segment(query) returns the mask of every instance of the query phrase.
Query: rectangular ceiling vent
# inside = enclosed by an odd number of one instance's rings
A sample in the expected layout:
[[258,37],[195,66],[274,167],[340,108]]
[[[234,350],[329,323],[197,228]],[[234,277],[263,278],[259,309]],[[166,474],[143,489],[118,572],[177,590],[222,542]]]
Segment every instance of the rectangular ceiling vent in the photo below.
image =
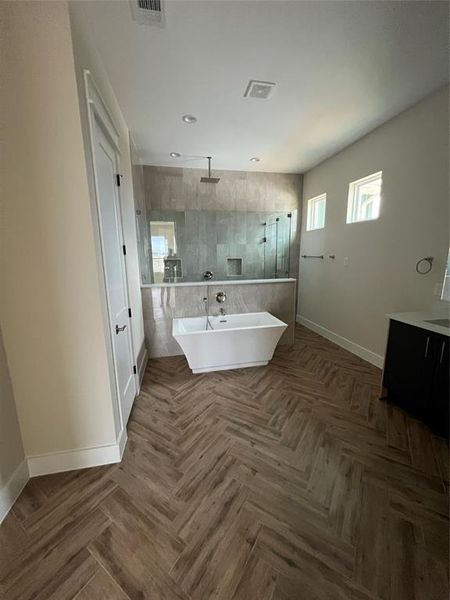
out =
[[137,23],[147,25],[155,25],[163,27],[165,20],[164,0],[131,0],[130,2],[133,18]]
[[244,96],[246,98],[251,98],[268,99],[270,96],[276,84],[272,82],[263,81],[255,80],[250,80],[245,91]]

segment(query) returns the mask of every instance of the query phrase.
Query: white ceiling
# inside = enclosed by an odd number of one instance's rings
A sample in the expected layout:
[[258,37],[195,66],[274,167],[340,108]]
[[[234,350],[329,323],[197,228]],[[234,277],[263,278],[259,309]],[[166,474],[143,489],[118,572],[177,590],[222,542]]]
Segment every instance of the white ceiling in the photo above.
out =
[[[166,0],[166,28],[137,24],[131,17],[130,3],[125,0],[82,2],[86,17],[128,125],[141,152],[144,164],[176,166],[204,167],[205,162],[186,158],[171,159],[168,154],[173,151],[188,155],[213,155],[213,168],[283,172],[304,172],[447,82],[448,78],[448,3],[435,1],[377,2],[253,0],[248,1],[218,0]],[[250,78],[276,82],[276,90],[268,100],[242,98]],[[188,112],[199,118],[195,125],[184,124],[180,117]],[[261,156],[261,163],[249,163],[251,156]]]

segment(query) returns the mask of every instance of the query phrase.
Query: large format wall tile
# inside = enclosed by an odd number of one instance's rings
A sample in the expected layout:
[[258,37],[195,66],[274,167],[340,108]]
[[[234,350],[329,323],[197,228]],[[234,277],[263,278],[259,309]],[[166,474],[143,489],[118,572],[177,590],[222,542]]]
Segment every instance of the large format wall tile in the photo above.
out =
[[[298,270],[299,240],[299,214],[302,179],[300,175],[288,174],[222,171],[215,172],[221,179],[218,185],[200,183],[201,170],[144,166],[143,170],[145,183],[145,205],[148,219],[175,221],[177,233],[177,254],[182,257],[183,276],[198,278],[204,270],[211,270],[218,276],[227,274],[227,258],[241,258],[243,276],[257,279],[271,276],[276,257],[271,256],[269,245],[263,245],[264,225],[271,213],[292,211],[291,232],[291,255],[290,274],[296,278]],[[269,311],[289,325],[280,343],[292,343],[295,314],[296,291],[294,283],[253,284],[241,283],[225,286],[195,286],[142,288],[146,343],[151,356],[169,356],[183,353],[172,335],[172,318],[177,317],[199,316],[204,314],[204,297],[208,295],[212,314],[217,314],[219,307],[215,299],[216,291],[225,291],[227,298],[225,306],[227,313]]]
[[[190,286],[142,288],[142,294],[146,343],[147,348],[151,357],[172,356],[182,354],[181,349],[172,335],[172,319],[178,317],[190,317],[203,316],[205,312],[204,297],[209,299],[210,315],[217,315],[223,306],[228,314],[267,311],[288,324],[287,329],[280,340],[280,344],[292,344],[294,337],[296,293],[296,281],[280,283],[246,283],[202,286],[196,285]],[[227,298],[225,304],[219,304],[216,300],[216,294],[220,291],[226,292]]]
[[302,176],[297,174],[231,171],[216,171],[215,175],[220,177],[220,181],[217,185],[200,183],[202,172],[198,169],[188,169],[165,167],[143,166],[147,209],[198,210],[248,211],[287,211],[299,208],[300,203]]
[[[217,185],[200,183],[201,170],[164,167],[143,166],[145,185],[145,207],[148,220],[166,220],[176,222],[177,253],[183,260],[183,275],[187,281],[199,281],[204,270],[211,270],[226,276],[226,258],[242,257],[244,278],[259,278],[271,276],[271,265],[264,267],[264,249],[260,248],[265,232],[263,224],[276,214],[292,212],[291,228],[291,257],[289,275],[297,278],[299,263],[299,217],[302,179],[302,175],[258,172],[216,171],[221,180]],[[145,232],[141,237],[141,245],[149,244]],[[145,257],[145,252],[141,250],[141,256]]]
[[[201,281],[204,270],[211,270],[219,280],[225,279],[232,274],[227,267],[227,258],[241,259],[241,275],[244,280],[276,277],[296,276],[298,268],[298,232],[293,228],[298,226],[297,210],[291,211],[291,218],[286,217],[288,213],[207,211],[187,210],[186,211],[154,209],[146,211],[149,221],[168,221],[174,223],[176,242],[174,246],[177,258],[181,260],[181,272],[185,282]],[[291,262],[287,260],[289,246],[291,250]],[[277,263],[274,262],[277,253]]]

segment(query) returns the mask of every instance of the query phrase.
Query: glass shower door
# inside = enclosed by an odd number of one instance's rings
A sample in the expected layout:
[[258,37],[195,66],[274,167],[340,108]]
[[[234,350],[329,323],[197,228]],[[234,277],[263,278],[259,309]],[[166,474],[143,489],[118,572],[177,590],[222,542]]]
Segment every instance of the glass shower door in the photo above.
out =
[[278,224],[276,215],[269,215],[264,225],[265,230],[264,235],[264,279],[270,279],[276,277],[277,247],[277,230]]
[[290,269],[290,257],[291,235],[291,213],[287,213],[278,216],[277,239],[277,244],[276,249],[277,253],[276,258],[276,277],[284,278],[289,277]]
[[280,214],[274,214],[269,216],[265,224],[264,268],[264,278],[282,278],[289,277],[290,267],[291,217],[291,213],[284,213]]

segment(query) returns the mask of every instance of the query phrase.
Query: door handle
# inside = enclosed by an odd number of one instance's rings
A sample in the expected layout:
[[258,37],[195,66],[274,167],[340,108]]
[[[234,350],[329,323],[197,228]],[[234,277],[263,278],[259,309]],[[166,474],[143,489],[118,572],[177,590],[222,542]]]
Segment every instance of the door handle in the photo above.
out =
[[440,355],[440,359],[439,361],[441,365],[442,363],[442,362],[444,354],[445,346],[446,342],[444,340],[442,343]]
[[429,346],[430,336],[427,336],[425,351],[424,357],[427,358]]
[[115,329],[116,335],[120,333],[121,332],[122,332],[126,329],[126,325],[124,325],[121,327],[119,327],[116,323]]

